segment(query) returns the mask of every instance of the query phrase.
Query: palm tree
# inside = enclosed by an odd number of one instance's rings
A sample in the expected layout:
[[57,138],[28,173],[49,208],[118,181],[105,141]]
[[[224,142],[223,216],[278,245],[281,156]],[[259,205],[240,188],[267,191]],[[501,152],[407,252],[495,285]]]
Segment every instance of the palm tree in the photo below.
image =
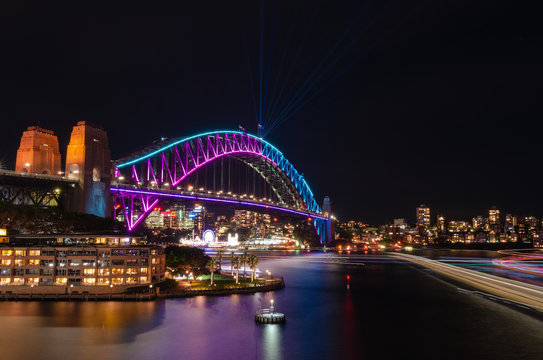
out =
[[218,263],[216,259],[211,258],[208,262],[206,266],[210,271],[211,273],[210,282],[210,286],[213,286],[214,284],[214,273],[216,270],[217,265]]
[[225,253],[221,250],[220,249],[217,253],[217,256],[219,268],[219,272],[222,272],[222,261],[224,254]]
[[243,276],[246,277],[246,269],[245,265],[249,257],[249,256],[246,251],[241,257],[243,264]]
[[239,268],[242,262],[242,261],[241,257],[236,256],[234,261],[236,268],[236,275],[235,280],[236,278],[236,284],[239,284]]
[[256,267],[259,261],[258,257],[254,255],[251,255],[248,260],[250,268],[252,269],[252,274],[251,281],[253,282],[255,281]]
[[234,276],[234,272],[233,274],[234,269],[234,265],[236,261],[237,256],[232,252],[229,257],[231,265],[231,276]]

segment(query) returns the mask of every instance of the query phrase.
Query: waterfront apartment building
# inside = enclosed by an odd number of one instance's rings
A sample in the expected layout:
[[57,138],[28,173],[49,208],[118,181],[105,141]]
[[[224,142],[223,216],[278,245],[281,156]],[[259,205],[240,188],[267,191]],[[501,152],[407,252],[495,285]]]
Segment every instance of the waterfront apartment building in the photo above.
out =
[[11,239],[10,244],[0,244],[0,291],[8,289],[18,293],[21,288],[36,287],[35,293],[66,293],[68,287],[72,290],[84,290],[90,293],[121,292],[131,287],[148,286],[164,280],[165,268],[165,256],[163,247],[138,244],[138,238],[107,236],[93,236],[77,237],[71,236],[44,237],[35,236]]

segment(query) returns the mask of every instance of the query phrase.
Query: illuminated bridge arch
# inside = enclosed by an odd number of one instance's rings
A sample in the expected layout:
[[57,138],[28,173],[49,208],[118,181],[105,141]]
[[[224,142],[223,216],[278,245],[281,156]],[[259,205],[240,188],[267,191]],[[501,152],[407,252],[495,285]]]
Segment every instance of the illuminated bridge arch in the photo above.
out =
[[[134,229],[156,205],[161,198],[175,198],[224,202],[249,206],[271,207],[271,209],[307,216],[316,220],[327,219],[315,199],[305,179],[284,156],[278,149],[263,139],[246,133],[235,131],[219,131],[200,134],[190,137],[161,142],[144,148],[129,156],[115,161],[115,180],[112,187],[116,212],[122,210],[129,230]],[[266,181],[279,201],[273,205],[247,199],[234,199],[225,195],[204,196],[179,190],[184,180],[209,164],[226,156],[235,158],[250,167]]]

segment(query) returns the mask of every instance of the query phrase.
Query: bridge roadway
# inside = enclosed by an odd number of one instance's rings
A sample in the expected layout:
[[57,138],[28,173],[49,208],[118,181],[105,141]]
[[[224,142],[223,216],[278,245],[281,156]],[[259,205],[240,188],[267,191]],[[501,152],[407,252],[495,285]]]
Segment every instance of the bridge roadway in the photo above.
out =
[[328,218],[319,213],[297,208],[286,204],[268,203],[248,197],[230,196],[226,194],[209,193],[204,193],[196,191],[188,191],[180,189],[161,189],[154,187],[147,187],[143,188],[133,185],[114,183],[111,186],[111,193],[121,193],[139,196],[147,196],[165,199],[176,199],[206,202],[213,202],[232,205],[241,207],[246,206],[257,207],[299,215],[321,220],[328,220]]
[[420,265],[424,267],[432,270],[441,275],[458,281],[483,291],[502,298],[507,299],[539,311],[543,311],[543,287],[517,281],[472,270],[417,256],[400,253],[395,253],[390,256]]

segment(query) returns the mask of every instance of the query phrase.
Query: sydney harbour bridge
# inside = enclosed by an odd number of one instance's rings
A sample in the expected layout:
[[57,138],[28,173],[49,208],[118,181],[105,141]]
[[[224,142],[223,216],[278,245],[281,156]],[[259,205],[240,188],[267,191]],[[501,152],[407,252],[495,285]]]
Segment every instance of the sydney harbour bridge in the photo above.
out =
[[306,217],[314,224],[323,244],[330,242],[331,224],[329,210],[324,212],[316,200],[306,180],[276,147],[259,137],[238,131],[215,131],[196,135],[189,137],[165,141],[146,147],[128,156],[114,162],[114,176],[111,186],[113,199],[114,217],[118,216],[120,211],[130,232],[135,229],[160,202],[165,200],[194,201],[281,212],[296,216]]

